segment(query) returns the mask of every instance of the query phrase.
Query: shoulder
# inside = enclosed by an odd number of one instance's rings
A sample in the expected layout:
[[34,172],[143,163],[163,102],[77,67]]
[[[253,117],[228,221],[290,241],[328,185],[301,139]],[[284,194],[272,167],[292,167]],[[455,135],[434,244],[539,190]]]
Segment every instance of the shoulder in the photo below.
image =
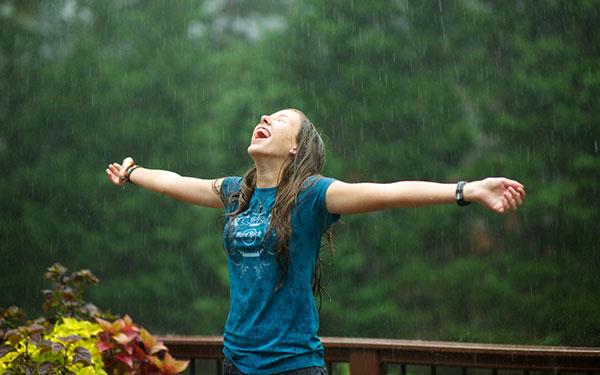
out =
[[323,231],[327,229],[333,223],[338,220],[340,216],[336,214],[332,214],[327,208],[327,193],[330,187],[338,181],[336,179],[319,175],[314,175],[307,178],[298,197],[298,204],[303,207],[305,207],[311,212],[317,214],[321,219],[317,222],[321,223]]
[[299,192],[299,196],[308,197],[313,197],[319,199],[325,200],[325,196],[328,189],[331,184],[337,181],[336,179],[319,175],[310,175],[304,182]]
[[220,185],[218,188],[218,193],[222,201],[225,203],[229,202],[231,200],[232,196],[240,192],[243,178],[238,176],[229,176],[221,179]]
[[305,181],[303,185],[302,190],[326,190],[334,182],[338,180],[320,175],[310,175]]
[[319,202],[325,204],[326,194],[330,186],[338,180],[320,175],[312,175],[307,178],[304,182],[300,190],[298,197],[300,202],[306,200]]
[[242,177],[236,176],[230,176],[222,178],[220,189],[222,193],[230,193],[235,192],[240,190],[241,185],[242,181]]

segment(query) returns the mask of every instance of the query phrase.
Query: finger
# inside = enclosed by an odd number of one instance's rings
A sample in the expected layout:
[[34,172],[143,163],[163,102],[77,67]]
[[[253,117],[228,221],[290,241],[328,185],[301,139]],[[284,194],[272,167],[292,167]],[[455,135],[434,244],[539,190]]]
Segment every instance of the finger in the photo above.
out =
[[504,212],[510,210],[511,208],[511,206],[507,195],[509,194],[506,192],[503,193],[502,201]]
[[516,190],[511,187],[510,186],[509,190],[511,194],[517,205],[518,206],[520,206],[523,202],[521,196]]
[[118,176],[118,171],[116,171],[114,167],[111,165],[109,165],[109,166],[106,170],[109,175],[109,177],[113,177]]
[[113,164],[109,164],[109,168],[114,174],[118,175],[121,169],[122,169],[119,164],[115,163],[111,163]]
[[506,211],[511,211],[516,209],[516,203],[512,197],[512,196],[509,191],[505,191],[504,194],[504,198],[506,201],[508,205],[508,207],[506,207]]
[[521,195],[515,194],[513,196],[514,201],[515,199],[516,205],[517,208],[523,204],[523,202],[520,196]]
[[121,168],[119,164],[115,163],[113,163],[109,168],[118,180],[119,179],[124,180],[125,178],[125,173],[126,173],[125,169]]
[[112,182],[119,185],[123,185],[126,180],[126,174],[124,169],[117,163],[110,163],[106,173],[110,172],[111,174],[110,179],[111,177]]
[[124,166],[122,167],[128,167],[134,164],[134,162],[132,158],[130,157],[126,157],[123,161],[122,165]]
[[505,185],[508,186],[515,188],[513,189],[524,188],[524,186],[520,183],[518,181],[507,179]]
[[110,178],[114,180],[118,180],[119,179],[119,175],[118,172],[114,171],[115,170],[110,170],[111,176],[110,174]]
[[522,200],[524,200],[526,195],[526,192],[524,188],[518,188],[517,191],[518,191],[520,195]]
[[505,192],[505,195],[509,204],[510,208],[510,210],[516,210],[518,206],[517,207],[517,203],[515,199],[510,191],[510,189],[509,187],[509,191]]
[[108,169],[106,169],[107,175],[111,183],[112,182],[114,184],[119,185],[119,180],[118,176],[117,176]]
[[127,178],[127,172],[126,168],[121,168],[119,171],[118,176],[121,181],[125,181]]
[[511,188],[516,191],[516,190],[520,189],[524,190],[524,186],[518,182],[516,181],[505,179],[502,184],[502,188],[505,190],[507,190]]

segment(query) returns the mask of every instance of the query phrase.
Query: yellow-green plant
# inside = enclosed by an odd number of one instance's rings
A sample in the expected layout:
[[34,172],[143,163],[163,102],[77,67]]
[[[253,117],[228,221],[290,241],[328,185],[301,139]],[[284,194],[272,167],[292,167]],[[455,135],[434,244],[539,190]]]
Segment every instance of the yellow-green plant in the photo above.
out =
[[50,327],[35,323],[7,331],[5,335],[6,343],[0,347],[0,374],[21,374],[25,373],[38,374],[75,374],[79,375],[106,374],[102,356],[96,346],[98,339],[97,334],[103,330],[99,325],[88,321],[80,321],[73,318],[62,318],[55,325]]

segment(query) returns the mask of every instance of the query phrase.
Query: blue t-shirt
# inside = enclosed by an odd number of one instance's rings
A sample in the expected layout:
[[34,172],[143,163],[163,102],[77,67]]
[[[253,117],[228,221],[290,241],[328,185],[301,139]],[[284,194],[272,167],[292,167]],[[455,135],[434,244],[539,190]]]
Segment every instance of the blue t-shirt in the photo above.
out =
[[[312,289],[312,281],[323,234],[340,216],[327,212],[325,201],[326,192],[333,179],[316,176],[308,178],[298,196],[296,205],[292,211],[292,232],[289,244],[289,262],[287,275],[280,288],[276,290],[280,275],[280,269],[275,256],[275,236],[271,234],[265,239],[278,187],[266,188],[256,188],[251,198],[248,210],[240,214],[233,221],[226,217],[223,234],[224,245],[228,253],[228,265],[230,280],[230,308],[224,332],[224,354],[243,372],[249,374],[271,374],[306,367],[324,365],[323,347],[318,336],[319,318]],[[237,202],[226,198],[240,191],[241,177],[228,177],[223,180],[221,192],[225,199],[225,211],[231,214],[237,207]]]

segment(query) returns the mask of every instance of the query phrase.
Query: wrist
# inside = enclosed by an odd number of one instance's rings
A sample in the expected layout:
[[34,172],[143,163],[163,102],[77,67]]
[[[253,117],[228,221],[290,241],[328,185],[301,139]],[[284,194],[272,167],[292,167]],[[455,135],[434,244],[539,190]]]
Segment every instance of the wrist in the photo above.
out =
[[464,185],[463,190],[463,197],[465,201],[470,202],[476,202],[477,200],[477,183],[475,182],[468,182]]
[[139,168],[140,168],[140,166],[135,164],[136,163],[132,163],[129,167],[126,168],[125,177],[126,182],[133,183],[131,180],[131,176],[134,171]]

